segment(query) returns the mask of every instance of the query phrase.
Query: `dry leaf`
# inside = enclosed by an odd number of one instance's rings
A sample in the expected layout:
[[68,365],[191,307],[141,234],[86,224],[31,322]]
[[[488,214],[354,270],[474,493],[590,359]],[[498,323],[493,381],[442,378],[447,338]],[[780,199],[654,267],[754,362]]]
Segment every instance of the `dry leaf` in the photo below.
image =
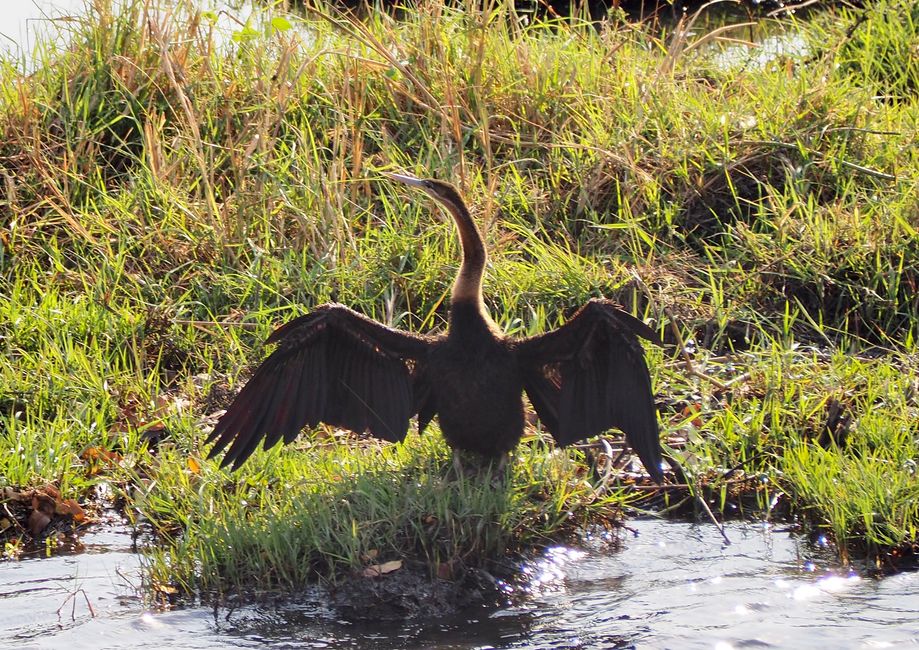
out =
[[71,515],[75,523],[81,523],[86,518],[84,509],[79,505],[75,499],[66,499],[68,500],[56,502],[55,513],[61,515]]
[[116,463],[122,461],[122,455],[117,452],[111,451],[99,446],[95,446],[93,447],[89,447],[81,454],[81,458],[85,461],[106,461],[112,463]]
[[31,513],[28,520],[28,528],[32,537],[38,537],[51,521],[51,517],[38,509],[34,509]]
[[702,410],[702,405],[699,403],[693,403],[686,406],[682,409],[681,414],[684,419],[689,419],[692,415],[696,415],[691,421],[692,425],[700,429],[703,425],[702,418],[696,414],[700,414]]
[[371,565],[364,569],[363,574],[362,572],[363,577],[374,578],[393,572],[402,568],[402,560],[395,560],[379,564]]
[[167,595],[174,595],[178,593],[178,589],[171,585],[158,582],[153,582],[153,588],[156,592]]
[[81,459],[86,463],[86,472],[88,476],[95,476],[101,473],[105,466],[117,465],[124,458],[121,454],[104,448],[99,446],[93,446],[85,449],[81,455]]

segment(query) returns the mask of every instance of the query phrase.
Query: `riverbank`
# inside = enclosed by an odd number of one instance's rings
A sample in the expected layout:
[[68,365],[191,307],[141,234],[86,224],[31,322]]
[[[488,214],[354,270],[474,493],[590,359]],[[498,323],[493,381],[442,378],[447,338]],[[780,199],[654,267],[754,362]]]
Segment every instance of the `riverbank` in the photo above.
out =
[[[428,7],[398,21],[377,14],[360,23],[316,9],[303,22],[275,13],[218,39],[211,15],[187,7],[156,12],[135,1],[117,10],[100,1],[84,21],[69,23],[70,47],[49,44],[32,72],[0,71],[0,162],[4,175],[0,309],[0,477],[30,510],[25,490],[52,485],[57,493],[31,510],[91,520],[100,497],[156,531],[148,575],[151,592],[163,598],[264,592],[416,563],[447,579],[591,525],[612,526],[626,506],[685,512],[702,493],[716,515],[787,513],[834,538],[842,555],[895,567],[917,542],[917,296],[919,244],[916,71],[898,54],[916,35],[878,10],[769,22],[770,35],[791,35],[801,47],[763,61],[755,47],[737,43],[750,29],[660,31],[613,20],[598,28],[574,23],[523,25],[502,8],[486,14]],[[457,251],[452,226],[385,180],[380,172],[399,169],[449,179],[464,188],[493,252],[485,289],[494,319],[511,334],[531,334],[555,326],[591,296],[609,296],[658,329],[672,347],[648,350],[666,442],[685,472],[660,491],[631,475],[602,491],[578,451],[553,451],[535,427],[497,490],[491,480],[447,480],[449,462],[436,429],[399,447],[361,441],[324,429],[286,449],[258,453],[236,474],[218,470],[201,445],[210,424],[264,353],[261,343],[278,323],[332,298],[395,326],[421,331],[441,329]],[[8,516],[1,520],[7,557],[46,531]]]

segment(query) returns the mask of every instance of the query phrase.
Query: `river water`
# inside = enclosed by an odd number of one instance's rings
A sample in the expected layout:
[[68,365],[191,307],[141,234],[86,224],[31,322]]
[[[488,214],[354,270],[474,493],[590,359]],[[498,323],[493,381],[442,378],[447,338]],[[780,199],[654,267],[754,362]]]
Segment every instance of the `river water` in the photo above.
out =
[[619,550],[575,551],[557,547],[526,567],[537,585],[514,606],[472,609],[448,618],[384,624],[352,623],[336,620],[334,614],[315,601],[235,609],[191,608],[160,612],[146,610],[139,594],[141,556],[132,552],[130,531],[116,525],[82,536],[83,553],[0,563],[0,647],[89,649],[142,648],[255,648],[466,649],[633,648],[889,648],[919,647],[919,573],[904,573],[882,578],[860,577],[835,565],[830,554],[813,548],[790,533],[757,524],[737,523],[727,525],[728,546],[714,526],[644,519],[627,522],[635,533],[624,533]]
[[29,57],[37,39],[50,37],[62,32],[54,27],[56,22],[66,21],[70,16],[82,14],[86,5],[86,0],[5,0],[2,4],[2,13],[0,13],[0,54]]

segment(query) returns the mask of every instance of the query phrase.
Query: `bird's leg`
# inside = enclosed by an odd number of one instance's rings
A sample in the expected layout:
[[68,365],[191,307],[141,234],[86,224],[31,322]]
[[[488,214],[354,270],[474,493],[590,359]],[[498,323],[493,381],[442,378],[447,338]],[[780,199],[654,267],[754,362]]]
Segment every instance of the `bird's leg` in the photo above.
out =
[[496,465],[492,465],[494,472],[492,479],[492,483],[493,487],[500,487],[504,485],[507,480],[508,472],[508,466],[511,456],[511,452],[505,452],[500,456]]
[[452,449],[452,461],[453,471],[457,479],[460,479],[463,475],[463,467],[461,459],[460,452],[456,449]]

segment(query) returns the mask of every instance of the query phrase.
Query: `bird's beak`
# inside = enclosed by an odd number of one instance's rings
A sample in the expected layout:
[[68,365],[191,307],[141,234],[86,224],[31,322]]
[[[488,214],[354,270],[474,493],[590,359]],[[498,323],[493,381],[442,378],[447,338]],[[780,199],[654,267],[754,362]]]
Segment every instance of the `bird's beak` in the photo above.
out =
[[391,179],[399,181],[413,187],[424,188],[422,179],[409,175],[393,173],[383,173]]

